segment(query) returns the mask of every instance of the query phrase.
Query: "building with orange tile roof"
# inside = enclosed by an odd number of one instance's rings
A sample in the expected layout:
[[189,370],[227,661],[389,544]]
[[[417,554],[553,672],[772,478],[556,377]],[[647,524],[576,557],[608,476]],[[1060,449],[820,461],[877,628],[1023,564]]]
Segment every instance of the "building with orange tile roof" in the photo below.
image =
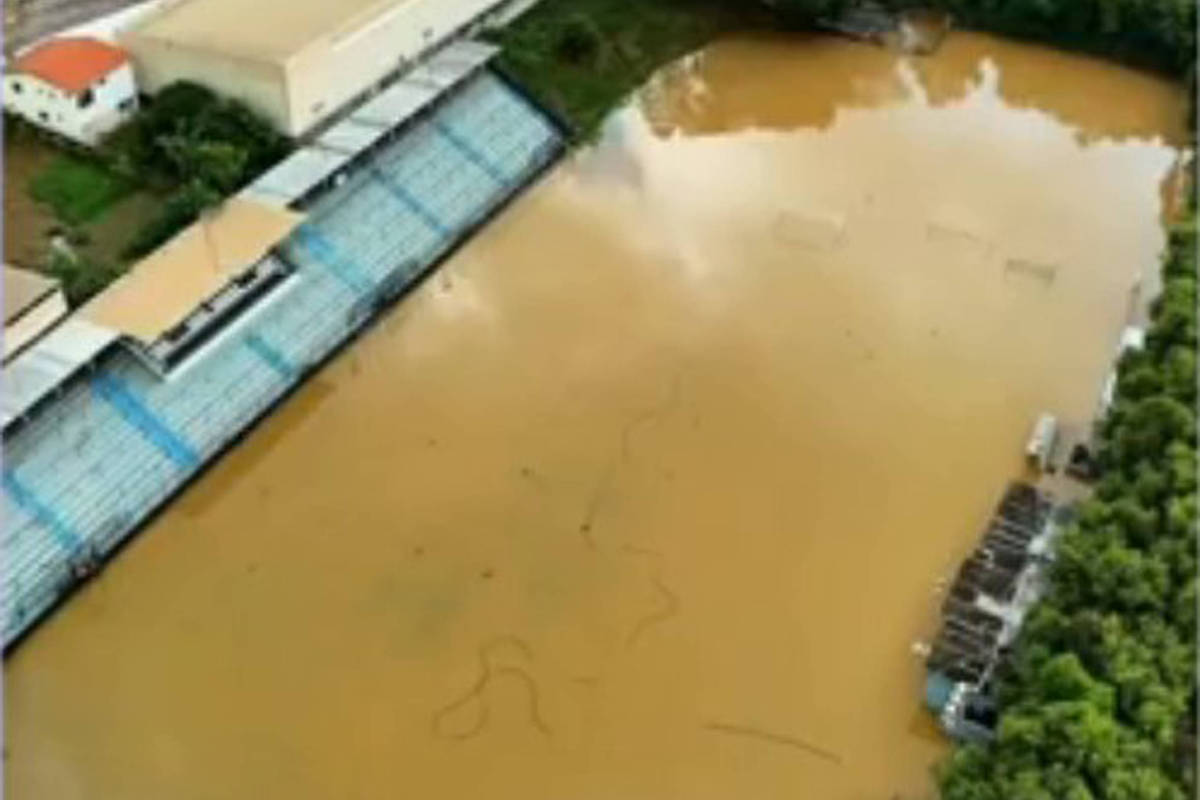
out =
[[27,50],[10,64],[4,76],[4,108],[38,126],[85,145],[95,145],[103,136],[126,120],[137,109],[137,92],[132,67],[125,50],[95,38],[73,37],[47,40]]

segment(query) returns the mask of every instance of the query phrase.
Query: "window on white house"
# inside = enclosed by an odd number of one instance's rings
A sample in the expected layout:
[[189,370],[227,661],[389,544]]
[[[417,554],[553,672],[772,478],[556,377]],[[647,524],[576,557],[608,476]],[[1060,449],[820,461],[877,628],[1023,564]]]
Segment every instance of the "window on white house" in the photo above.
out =
[[124,99],[118,105],[118,109],[122,112],[127,112],[133,109],[135,102],[135,98],[131,96]]
[[49,117],[45,111],[38,111],[38,116],[39,120],[43,122],[49,122]]
[[91,88],[87,88],[78,96],[77,104],[79,108],[87,108],[94,102],[94,94]]
[[13,92],[19,94],[23,92],[22,84],[18,81],[12,81],[11,86]]

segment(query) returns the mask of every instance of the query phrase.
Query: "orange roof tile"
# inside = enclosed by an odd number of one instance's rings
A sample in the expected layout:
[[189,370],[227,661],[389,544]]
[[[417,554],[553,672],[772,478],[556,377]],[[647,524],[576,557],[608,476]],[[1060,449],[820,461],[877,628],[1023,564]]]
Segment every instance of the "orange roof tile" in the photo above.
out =
[[76,93],[88,87],[98,79],[126,63],[127,55],[122,49],[97,39],[87,38],[60,38],[49,40],[34,47],[19,57],[13,64],[12,71],[33,75],[69,93]]

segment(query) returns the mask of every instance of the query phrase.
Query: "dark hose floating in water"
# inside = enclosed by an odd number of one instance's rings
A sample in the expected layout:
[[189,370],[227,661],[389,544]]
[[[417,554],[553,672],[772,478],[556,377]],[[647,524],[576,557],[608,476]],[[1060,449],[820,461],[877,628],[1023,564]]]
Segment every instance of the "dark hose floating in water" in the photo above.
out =
[[817,757],[835,764],[842,764],[841,756],[797,738],[764,730],[750,726],[745,726],[716,722],[709,722],[703,727],[715,732],[752,738],[767,742],[791,747],[803,750]]

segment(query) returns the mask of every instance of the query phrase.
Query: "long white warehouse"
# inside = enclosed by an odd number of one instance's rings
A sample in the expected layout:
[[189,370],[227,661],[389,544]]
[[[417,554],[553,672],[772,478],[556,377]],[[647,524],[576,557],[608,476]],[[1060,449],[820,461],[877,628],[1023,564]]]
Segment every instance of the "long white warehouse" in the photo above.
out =
[[140,89],[151,94],[174,81],[190,80],[247,103],[288,136],[299,137],[390,75],[406,67],[460,31],[506,13],[513,0],[257,0],[180,0],[168,4],[121,37],[122,44],[132,53]]

